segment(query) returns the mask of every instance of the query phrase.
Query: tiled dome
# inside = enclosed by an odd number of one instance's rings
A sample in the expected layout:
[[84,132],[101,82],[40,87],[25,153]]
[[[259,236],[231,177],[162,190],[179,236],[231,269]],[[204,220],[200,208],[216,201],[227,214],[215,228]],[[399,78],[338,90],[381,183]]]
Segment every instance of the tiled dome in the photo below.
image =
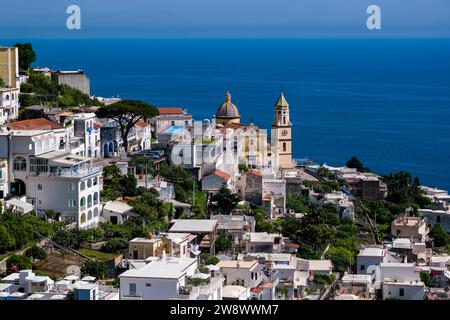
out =
[[237,107],[231,102],[231,95],[229,91],[228,91],[226,95],[225,101],[218,109],[216,114],[216,118],[240,118]]

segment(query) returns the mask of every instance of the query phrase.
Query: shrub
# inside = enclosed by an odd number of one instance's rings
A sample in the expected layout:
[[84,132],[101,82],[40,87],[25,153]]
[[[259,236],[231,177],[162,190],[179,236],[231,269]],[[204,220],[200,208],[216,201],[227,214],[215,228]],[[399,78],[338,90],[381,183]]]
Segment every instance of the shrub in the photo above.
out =
[[15,266],[18,270],[22,270],[31,269],[32,267],[32,263],[31,259],[23,255],[11,254],[7,260],[7,268],[11,268]]

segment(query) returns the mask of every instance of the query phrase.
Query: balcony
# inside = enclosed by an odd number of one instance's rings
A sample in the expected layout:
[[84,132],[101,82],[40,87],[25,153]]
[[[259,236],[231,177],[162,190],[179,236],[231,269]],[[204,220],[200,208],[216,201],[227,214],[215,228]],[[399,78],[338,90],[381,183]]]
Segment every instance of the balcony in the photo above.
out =
[[121,300],[142,300],[142,293],[140,292],[124,292],[126,293],[121,292],[120,297]]
[[78,169],[75,171],[73,171],[69,169],[65,169],[57,170],[56,172],[40,173],[39,175],[55,176],[66,177],[80,178],[93,174],[97,173],[102,172],[102,167],[92,167],[90,168]]

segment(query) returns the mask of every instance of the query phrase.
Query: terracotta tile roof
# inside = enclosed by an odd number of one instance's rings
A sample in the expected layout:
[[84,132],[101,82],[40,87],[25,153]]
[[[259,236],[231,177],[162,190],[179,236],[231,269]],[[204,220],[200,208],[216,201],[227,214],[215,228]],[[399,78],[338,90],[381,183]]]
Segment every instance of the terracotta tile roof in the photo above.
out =
[[142,128],[148,127],[149,125],[149,124],[143,121],[139,121],[135,124],[138,126]]
[[260,171],[252,169],[252,170],[247,171],[245,174],[252,174],[258,176],[262,177],[260,176],[262,176]]
[[252,288],[249,290],[253,293],[258,294],[263,291],[263,288],[259,287],[255,287],[253,288]]
[[298,249],[300,246],[297,244],[290,242],[286,242],[284,245],[284,246],[289,248]]
[[20,121],[8,124],[8,128],[11,130],[44,130],[59,129],[63,128],[63,126],[55,122],[49,120],[45,118],[39,118],[35,119],[32,119]]
[[206,176],[213,174],[214,174],[224,179],[224,180],[228,180],[232,177],[230,175],[223,171],[219,169],[215,169],[215,170],[205,175]]
[[167,108],[158,108],[159,112],[160,115],[177,114],[182,114],[184,113],[182,108],[176,107],[169,107]]

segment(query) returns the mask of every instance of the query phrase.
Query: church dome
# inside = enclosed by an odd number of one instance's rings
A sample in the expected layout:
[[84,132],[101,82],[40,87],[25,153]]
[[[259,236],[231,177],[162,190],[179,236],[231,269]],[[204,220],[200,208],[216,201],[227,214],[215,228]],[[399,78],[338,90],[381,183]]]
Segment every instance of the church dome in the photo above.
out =
[[229,91],[228,91],[225,98],[225,102],[221,105],[219,107],[216,113],[216,118],[222,119],[225,118],[239,118],[240,116],[237,108],[231,101],[231,95]]

